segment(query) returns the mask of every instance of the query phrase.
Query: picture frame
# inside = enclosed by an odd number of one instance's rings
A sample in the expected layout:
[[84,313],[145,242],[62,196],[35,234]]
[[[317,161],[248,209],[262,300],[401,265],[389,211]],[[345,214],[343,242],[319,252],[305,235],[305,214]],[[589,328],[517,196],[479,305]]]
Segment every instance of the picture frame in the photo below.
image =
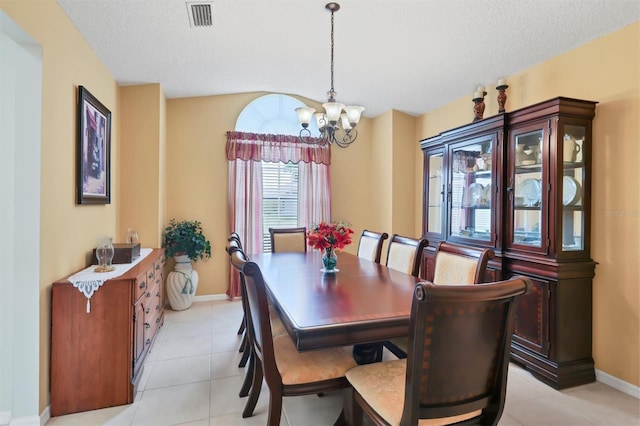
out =
[[110,204],[110,175],[111,163],[110,159],[111,149],[111,112],[83,86],[78,86],[77,130],[77,163],[76,204]]

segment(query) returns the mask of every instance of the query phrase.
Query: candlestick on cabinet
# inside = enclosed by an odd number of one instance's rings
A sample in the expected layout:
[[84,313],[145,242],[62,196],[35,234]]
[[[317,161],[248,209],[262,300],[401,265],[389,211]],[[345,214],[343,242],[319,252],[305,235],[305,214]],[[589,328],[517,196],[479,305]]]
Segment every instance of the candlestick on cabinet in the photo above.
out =
[[484,110],[485,110],[484,96],[480,96],[481,92],[476,92],[473,99],[474,105],[473,112],[474,110],[474,117],[473,122],[483,119]]
[[499,108],[498,112],[500,113],[504,113],[505,111],[505,104],[507,99],[506,90],[509,86],[505,84],[505,80],[499,80],[498,83],[498,87],[497,85],[496,90],[498,90],[498,94],[497,99]]

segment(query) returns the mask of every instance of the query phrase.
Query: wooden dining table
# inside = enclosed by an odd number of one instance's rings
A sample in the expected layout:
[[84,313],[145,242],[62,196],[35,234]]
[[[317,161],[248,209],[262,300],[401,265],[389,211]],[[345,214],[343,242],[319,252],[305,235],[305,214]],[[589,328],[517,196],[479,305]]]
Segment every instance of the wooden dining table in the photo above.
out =
[[338,257],[338,273],[322,273],[321,251],[310,251],[306,253],[265,253],[248,256],[260,267],[272,304],[278,312],[287,331],[299,351],[303,351],[329,347],[354,345],[354,357],[359,364],[380,361],[382,354],[382,342],[394,338],[408,335],[411,305],[414,288],[419,279],[410,275],[348,253],[340,253]]

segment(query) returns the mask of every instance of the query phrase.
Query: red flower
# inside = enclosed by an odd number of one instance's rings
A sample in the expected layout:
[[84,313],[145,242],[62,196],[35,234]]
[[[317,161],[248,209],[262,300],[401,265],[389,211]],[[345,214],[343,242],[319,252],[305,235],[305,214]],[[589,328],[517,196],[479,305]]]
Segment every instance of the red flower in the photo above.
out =
[[334,249],[341,250],[351,243],[351,234],[353,234],[353,230],[349,228],[348,224],[341,222],[335,222],[329,223],[325,222],[321,222],[309,232],[308,239],[308,245],[319,250],[328,250],[330,251]]

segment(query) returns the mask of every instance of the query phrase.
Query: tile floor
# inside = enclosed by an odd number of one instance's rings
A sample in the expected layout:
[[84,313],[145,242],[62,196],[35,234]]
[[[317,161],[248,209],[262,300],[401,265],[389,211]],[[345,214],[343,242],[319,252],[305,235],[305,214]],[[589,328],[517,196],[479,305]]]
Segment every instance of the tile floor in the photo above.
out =
[[[246,399],[237,397],[245,371],[237,367],[240,357],[238,350],[240,339],[236,333],[242,314],[240,302],[215,301],[211,302],[196,302],[189,310],[178,312],[167,310],[164,325],[148,355],[138,392],[134,404],[51,418],[46,426],[131,425],[157,426],[164,425],[204,426],[265,425],[267,420],[268,390],[264,385],[253,418],[242,419],[241,415]],[[534,378],[527,372],[514,364],[510,366],[506,407],[499,426],[575,425],[580,426],[640,426],[640,401],[601,383],[594,383],[557,392]],[[332,425],[340,413],[342,402],[340,392],[319,397],[315,395],[285,398],[281,424],[287,426],[309,426]]]

